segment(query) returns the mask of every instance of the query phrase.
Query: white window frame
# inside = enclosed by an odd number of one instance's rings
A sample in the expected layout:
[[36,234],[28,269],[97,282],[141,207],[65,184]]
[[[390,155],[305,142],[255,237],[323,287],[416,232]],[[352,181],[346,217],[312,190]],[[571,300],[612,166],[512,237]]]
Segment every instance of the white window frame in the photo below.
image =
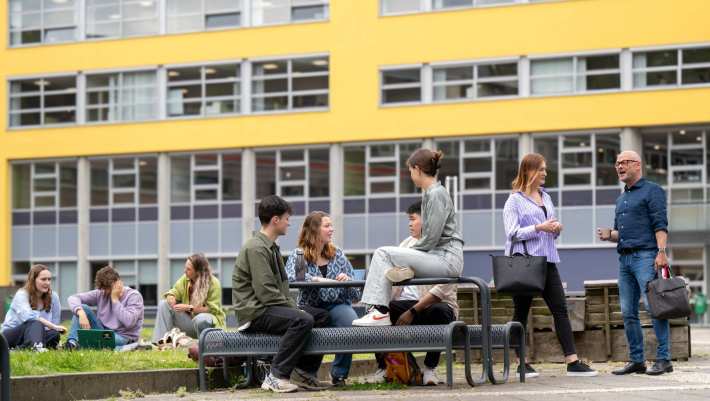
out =
[[[79,122],[79,102],[80,92],[78,89],[78,75],[75,73],[60,73],[56,74],[49,74],[37,76],[24,76],[7,79],[8,91],[8,118],[7,125],[8,129],[23,129],[42,126],[47,127],[77,125]],[[75,102],[73,106],[63,107],[55,107],[49,108],[45,107],[45,100],[47,96],[57,95],[74,94],[75,98]],[[69,89],[54,91],[44,89],[47,85],[45,80],[54,78],[74,78],[74,87]],[[74,111],[74,122],[56,123],[49,124],[45,123],[45,114],[53,112],[60,112],[63,111]],[[12,109],[12,100],[27,97],[33,97],[38,95],[40,99],[40,107],[31,109]],[[30,80],[36,79],[35,84],[41,88],[37,91],[12,94],[12,83],[19,81]],[[33,114],[40,113],[40,123],[35,125],[12,125],[12,119],[14,115]]]
[[[380,81],[380,107],[386,107],[406,105],[426,104],[424,93],[425,89],[424,64],[415,64],[413,65],[391,66],[380,69],[379,79]],[[404,70],[415,70],[418,69],[420,79],[418,83],[410,83],[388,84],[384,84],[384,77],[385,73],[390,72]],[[417,101],[393,102],[385,102],[385,91],[389,90],[408,89],[413,89],[418,87],[420,91],[420,99]]]
[[[201,63],[170,65],[164,67],[165,73],[165,82],[161,84],[165,87],[165,100],[158,100],[165,104],[166,111],[165,116],[165,120],[183,119],[206,118],[225,116],[233,116],[242,114],[242,102],[244,102],[244,88],[243,83],[244,79],[242,72],[245,64],[241,61],[222,61],[224,62],[211,63],[207,64]],[[189,85],[200,85],[201,97],[186,102],[183,100],[178,104],[200,104],[200,114],[191,114],[169,115],[170,109],[172,103],[178,103],[170,101],[170,89]],[[239,89],[238,93],[233,96],[221,96],[207,97],[207,86],[211,84],[220,84],[222,83],[230,83],[237,86]],[[170,82],[169,77],[170,71],[174,69],[184,69],[187,68],[199,68],[200,72],[200,78],[195,80],[189,80]],[[209,69],[226,65],[233,65],[237,67],[238,73],[236,78],[207,79]],[[235,111],[230,113],[219,113],[211,114],[207,113],[207,103],[214,101],[223,101],[226,100],[231,100],[236,102]]]
[[[84,81],[84,89],[81,93],[81,103],[83,106],[84,118],[82,122],[87,125],[93,125],[126,122],[130,122],[151,121],[159,119],[159,113],[158,102],[160,102],[160,88],[161,84],[157,68],[146,68],[144,69],[137,69],[114,71],[110,70],[104,71],[94,71],[84,74],[80,74],[80,78]],[[88,101],[90,93],[109,92],[113,88],[107,87],[95,87],[89,88],[88,83],[89,78],[97,75],[113,75],[117,76],[118,82],[116,88],[118,95],[117,107],[119,108],[118,117],[113,119],[93,121],[89,121],[88,115],[90,110],[99,110],[112,107],[110,103],[104,103],[97,105],[89,105]],[[123,98],[125,89],[154,89],[154,104],[155,110],[152,118],[132,119],[123,119],[123,108],[128,106],[145,105],[147,104],[133,104],[125,103]],[[140,73],[155,73],[155,85],[134,85],[126,87],[124,83],[124,78],[127,74]]]
[[[105,36],[93,38],[88,37],[89,25],[89,21],[88,17],[91,6],[89,4],[90,0],[84,0],[86,17],[84,29],[86,37],[83,39],[87,41],[102,40],[107,40],[121,38],[129,38],[151,36],[156,36],[161,34],[160,23],[162,11],[161,6],[162,2],[158,0],[147,0],[155,4],[155,14],[150,18],[123,18],[124,10],[126,5],[133,5],[137,4],[142,6],[145,1],[137,0],[115,0],[110,4],[100,4],[97,8],[115,6],[119,6],[119,14],[115,14],[110,17],[117,16],[114,20],[108,20],[94,21],[94,25],[109,25],[118,22],[119,26],[119,32],[117,36]],[[158,28],[157,32],[145,33],[126,35],[125,30],[125,25],[132,22],[153,22]]]
[[[706,151],[706,142],[708,139],[708,130],[703,129],[700,142],[692,144],[675,144],[673,138],[673,132],[668,132],[668,174],[667,181],[671,189],[701,189],[706,186],[708,172],[706,170],[706,158],[710,157]],[[673,165],[673,151],[678,150],[698,150],[704,155],[699,165]],[[700,172],[700,182],[696,183],[682,182],[675,182],[675,172]],[[686,131],[682,128],[678,131]]]
[[[432,77],[431,82],[432,88],[431,103],[447,103],[502,99],[513,98],[520,97],[521,92],[520,81],[520,58],[505,58],[507,59],[486,60],[482,60],[474,62],[454,63],[437,63],[425,66],[424,68],[430,68],[432,72]],[[478,88],[478,84],[493,83],[497,82],[515,82],[518,88],[518,93],[513,95],[484,96],[480,96]],[[436,69],[456,68],[459,67],[472,67],[472,80],[436,81],[434,78]],[[472,90],[473,96],[454,99],[436,99],[434,95],[438,87],[458,86],[462,84],[470,84]],[[479,77],[479,68],[492,65],[498,65],[500,64],[514,64],[516,67],[516,75],[501,76],[493,77]]]
[[[330,81],[330,55],[321,53],[320,54],[306,55],[295,57],[263,58],[258,58],[250,60],[251,71],[250,84],[252,90],[249,96],[249,102],[251,109],[251,113],[256,115],[265,114],[273,114],[290,112],[317,111],[328,110],[330,106],[330,84],[327,89],[307,90],[295,91],[293,88],[293,82],[294,78],[327,77]],[[329,69],[325,72],[293,73],[293,62],[300,60],[315,59],[317,58],[325,58]],[[257,63],[262,64],[271,62],[286,62],[287,73],[268,75],[257,75],[254,71],[253,65]],[[307,96],[310,95],[328,95],[328,105],[324,106],[304,107],[294,107],[294,98],[298,96]],[[271,80],[283,80],[284,78],[287,82],[287,92],[264,92],[256,94],[253,89],[257,82],[265,82]],[[275,98],[278,97],[287,97],[287,104],[286,108],[271,110],[256,110],[253,103],[257,99],[262,99]]]
[[[109,177],[109,207],[124,207],[129,206],[134,207],[138,205],[139,190],[140,182],[140,176],[137,157],[128,157],[126,158],[120,157],[109,159],[109,167],[108,171]],[[133,176],[133,187],[116,187],[114,180],[116,176]],[[127,160],[131,159],[132,164],[132,168],[124,169],[116,168],[115,163],[116,159],[123,159]],[[123,194],[133,194],[133,202],[128,202],[122,203],[115,202],[115,195],[120,195]]]
[[[240,0],[234,2],[239,4],[233,7],[217,11],[212,11],[208,12],[205,7],[205,0],[192,0],[194,1],[200,1],[201,11],[197,13],[173,14],[169,14],[168,7],[169,7],[168,3],[172,0],[164,0],[165,4],[164,14],[165,14],[166,23],[165,34],[179,34],[191,32],[212,31],[235,29],[241,28],[246,26],[245,22],[245,2],[249,2],[249,0]],[[210,16],[223,15],[227,14],[238,14],[240,21],[239,25],[213,28],[207,28],[207,20]],[[168,29],[171,19],[178,19],[188,17],[197,17],[201,17],[201,27],[196,29],[174,30],[170,30]]]
[[[329,149],[329,146],[317,145],[310,145],[308,146],[302,146],[273,147],[259,148],[256,153],[258,158],[260,153],[274,152],[274,179],[276,194],[290,201],[311,201],[326,200],[331,197],[318,197],[310,195],[310,167],[311,161],[310,150],[320,150]],[[304,180],[286,180],[281,178],[281,167],[301,167],[304,167]],[[282,151],[303,151],[303,159],[296,161],[284,161],[282,158]],[[285,196],[282,191],[283,187],[293,187],[303,185],[303,196]],[[256,177],[254,183],[256,186]],[[330,191],[330,182],[329,184],[329,193]]]
[[[621,68],[621,60],[622,56],[620,51],[611,51],[607,52],[595,52],[587,54],[571,55],[561,55],[538,57],[530,57],[530,96],[535,97],[556,96],[574,94],[601,93],[618,92],[622,90],[622,80],[623,72]],[[619,88],[593,90],[580,88],[580,79],[590,76],[605,75],[617,74],[619,77]],[[579,72],[579,66],[580,60],[599,56],[617,56],[619,61],[619,68]],[[543,74],[533,75],[534,64],[539,61],[564,60],[571,60],[572,62],[571,72],[564,74]],[[533,93],[534,83],[535,79],[547,80],[557,78],[571,79],[572,85],[572,90],[568,92],[567,91],[538,93]]]
[[[203,204],[213,204],[221,202],[222,198],[222,157],[220,152],[201,152],[191,154],[191,203],[196,205]],[[216,170],[218,179],[216,184],[196,184],[196,173],[203,172],[212,172]],[[216,164],[206,165],[198,165],[195,157],[202,154],[216,155]],[[216,197],[213,199],[198,199],[196,193],[199,191],[216,191]]]
[[[8,47],[12,48],[34,46],[49,44],[64,43],[69,43],[79,40],[80,12],[84,0],[76,0],[73,6],[68,6],[46,9],[44,4],[50,0],[42,0],[40,4],[40,10],[12,11],[12,0],[8,1]],[[74,11],[74,25],[66,25],[47,27],[45,19],[47,15],[56,12],[66,12],[70,10]],[[32,14],[38,14],[40,18],[39,25],[34,29],[12,29],[12,21],[13,17],[17,16],[21,17]],[[47,42],[45,36],[48,31],[57,30],[65,30],[70,28],[74,28],[74,39],[54,42]],[[12,34],[21,34],[28,31],[40,31],[40,42],[12,44]]]
[[[255,3],[263,0],[248,0],[250,11],[250,18],[249,22],[250,26],[269,26],[289,24],[309,23],[323,21],[328,21],[330,17],[330,0],[288,0],[290,12],[288,21],[282,21],[270,23],[257,23],[254,10],[258,9]],[[295,9],[313,7],[316,6],[323,6],[324,10],[324,18],[320,19],[294,20],[294,13]]]
[[[31,208],[34,210],[51,210],[58,209],[59,205],[60,179],[60,168],[57,162],[33,162],[31,165]],[[35,180],[48,180],[53,178],[54,182],[54,191],[35,191]],[[37,164],[52,164],[54,168],[54,173],[37,173]],[[37,206],[36,198],[48,198],[50,197],[54,198],[52,206]]]
[[[395,12],[387,12],[385,6],[385,0],[380,0],[380,5],[379,9],[381,17],[392,16],[416,14],[422,13],[456,11],[469,10],[474,8],[478,8],[501,7],[518,5],[522,4],[537,3],[543,2],[543,0],[509,0],[505,3],[489,4],[485,4],[478,3],[482,0],[471,0],[471,5],[444,7],[435,7],[436,0],[419,0],[419,5],[418,10]],[[548,0],[545,2],[559,1],[563,1],[561,0]]]

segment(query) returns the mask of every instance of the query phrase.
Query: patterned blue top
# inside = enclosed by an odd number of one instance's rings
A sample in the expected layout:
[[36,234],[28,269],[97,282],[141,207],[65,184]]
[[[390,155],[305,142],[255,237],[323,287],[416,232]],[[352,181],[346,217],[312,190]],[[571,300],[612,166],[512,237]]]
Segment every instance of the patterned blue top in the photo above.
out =
[[[360,289],[356,288],[322,288],[318,289],[301,289],[298,301],[299,306],[306,305],[317,307],[322,307],[326,305],[347,303],[350,304],[360,299]],[[335,257],[328,262],[326,278],[334,280],[340,273],[344,273],[352,278],[354,273],[352,265],[340,248],[336,248],[336,252]],[[293,250],[286,263],[285,268],[289,282],[296,282],[295,264],[296,266],[296,253],[298,248]],[[306,262],[306,266],[305,281],[313,281],[313,277],[322,277],[321,273],[318,267],[315,263]]]

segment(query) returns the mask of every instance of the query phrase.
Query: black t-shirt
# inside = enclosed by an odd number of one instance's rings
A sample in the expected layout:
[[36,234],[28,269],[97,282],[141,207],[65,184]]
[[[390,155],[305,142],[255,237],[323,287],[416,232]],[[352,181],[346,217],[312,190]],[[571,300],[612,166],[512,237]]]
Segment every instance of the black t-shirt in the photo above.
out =
[[328,266],[327,264],[325,265],[319,266],[320,271],[323,277],[325,278],[327,275]]

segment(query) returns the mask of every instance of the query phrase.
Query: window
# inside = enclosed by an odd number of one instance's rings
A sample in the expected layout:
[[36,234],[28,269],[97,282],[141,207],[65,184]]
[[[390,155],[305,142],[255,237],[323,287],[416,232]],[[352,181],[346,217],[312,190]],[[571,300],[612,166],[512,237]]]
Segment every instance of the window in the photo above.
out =
[[217,64],[215,65],[188,67],[173,67],[168,69],[167,108],[167,117],[194,116],[206,116],[226,114],[237,114],[241,112],[241,91],[240,64]]
[[352,196],[375,195],[414,194],[420,192],[411,181],[409,169],[406,162],[410,155],[421,146],[421,142],[408,142],[406,143],[378,143],[367,145],[346,146],[344,150],[345,166],[344,178],[345,182],[345,197]]
[[12,46],[43,43],[48,44],[77,40],[78,0],[9,0],[9,6],[10,18],[9,22],[10,30],[10,42]]
[[543,59],[531,60],[531,94],[551,94],[580,93],[605,90],[618,90],[621,86],[621,76],[618,53],[592,56]]
[[695,48],[660,50],[641,52],[634,52],[633,57],[633,66],[634,88],[643,88],[661,86],[698,85],[710,83],[710,47]]
[[232,28],[241,26],[242,22],[242,0],[167,0],[167,33],[173,33],[199,31],[213,29]]
[[60,162],[46,161],[48,162],[20,163],[12,165],[13,210],[30,209],[74,208],[77,204],[77,170],[75,161],[64,161]]
[[541,0],[381,0],[381,11],[383,15],[420,12],[435,10],[441,10],[491,6],[532,2]]
[[91,159],[91,206],[127,206],[151,204],[157,204],[157,158],[150,156],[136,158]]
[[155,71],[142,71],[140,72],[133,72],[87,75],[86,82],[86,122],[135,121],[157,119],[157,100],[158,96],[157,75]]
[[237,201],[241,199],[241,153],[198,153],[191,155],[176,155],[171,158],[171,203],[212,203],[220,201]]
[[86,39],[101,38],[124,37],[159,34],[159,0],[86,0]]
[[287,60],[278,60],[254,62],[252,69],[252,109],[256,112],[316,108],[329,107],[329,56],[320,56]]
[[423,2],[418,0],[381,0],[381,6],[382,14],[393,14],[423,11]]
[[261,25],[280,24],[308,21],[316,21],[328,19],[329,5],[329,0],[250,0],[252,5],[252,17],[253,25],[257,26]]
[[36,78],[10,81],[10,127],[69,124],[76,122],[76,76],[57,76],[56,77]]
[[433,67],[433,95],[434,101],[440,101],[462,99],[471,99],[489,97],[518,96],[517,62],[499,63],[473,65],[468,65],[445,67]]
[[403,103],[419,103],[422,99],[422,86],[421,67],[412,68],[385,70],[381,71],[381,86],[382,90],[381,99],[382,104]]
[[325,198],[329,197],[329,148],[308,148],[306,149],[285,149],[270,151],[259,151],[256,155],[256,197],[260,199],[266,196],[274,194],[290,199]]

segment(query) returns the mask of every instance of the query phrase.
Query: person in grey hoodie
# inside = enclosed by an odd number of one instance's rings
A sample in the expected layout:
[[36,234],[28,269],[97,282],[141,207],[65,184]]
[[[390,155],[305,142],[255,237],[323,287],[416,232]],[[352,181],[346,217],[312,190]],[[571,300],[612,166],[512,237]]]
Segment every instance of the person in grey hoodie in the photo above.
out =
[[[138,291],[124,285],[117,271],[112,266],[105,266],[96,273],[95,284],[96,289],[86,292],[73,295],[68,298],[68,303],[74,315],[64,349],[71,350],[78,348],[78,329],[105,329],[114,331],[116,346],[118,347],[138,341],[144,318],[144,304],[142,296]],[[91,309],[92,305],[98,308],[96,314]]]
[[[388,306],[391,298],[392,284],[416,277],[427,278],[452,277],[460,277],[463,270],[463,241],[457,221],[452,199],[447,190],[438,182],[437,175],[443,154],[439,151],[421,148],[411,154],[407,161],[413,183],[423,190],[422,201],[422,235],[410,248],[404,248],[391,246],[378,248],[374,253],[369,268],[361,301],[370,307],[367,314],[361,318],[353,321],[352,326],[382,326],[391,325]],[[417,309],[412,308],[409,312],[416,317]]]

